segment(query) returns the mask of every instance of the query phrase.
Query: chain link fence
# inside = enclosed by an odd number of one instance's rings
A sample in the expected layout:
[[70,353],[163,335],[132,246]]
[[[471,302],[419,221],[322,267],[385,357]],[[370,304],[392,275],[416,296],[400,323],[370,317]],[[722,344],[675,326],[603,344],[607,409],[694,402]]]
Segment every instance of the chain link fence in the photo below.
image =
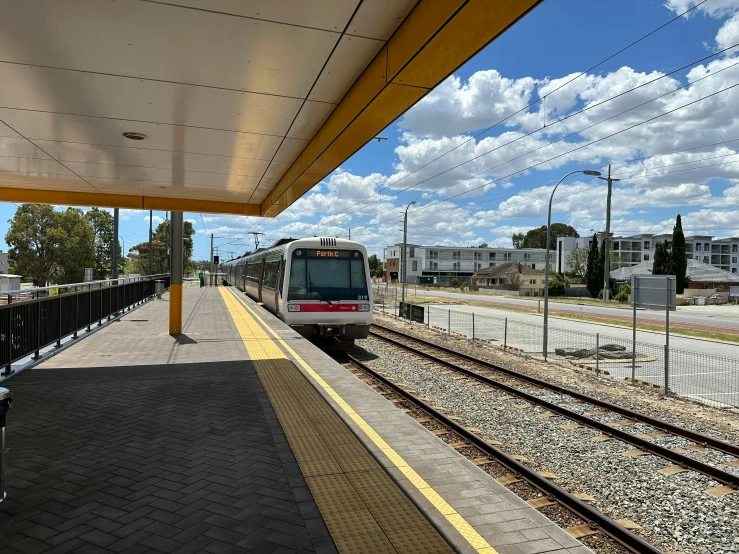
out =
[[[568,364],[592,371],[605,377],[630,381],[637,385],[654,388],[680,396],[694,399],[718,407],[739,409],[739,359],[673,348],[615,337],[600,333],[588,333],[561,328],[549,323],[547,360],[554,362]],[[524,322],[515,319],[436,306],[424,305],[424,321],[427,328],[454,337],[486,342],[511,352],[536,358],[543,359],[543,324]],[[401,292],[381,286],[375,288],[375,309],[397,318]]]

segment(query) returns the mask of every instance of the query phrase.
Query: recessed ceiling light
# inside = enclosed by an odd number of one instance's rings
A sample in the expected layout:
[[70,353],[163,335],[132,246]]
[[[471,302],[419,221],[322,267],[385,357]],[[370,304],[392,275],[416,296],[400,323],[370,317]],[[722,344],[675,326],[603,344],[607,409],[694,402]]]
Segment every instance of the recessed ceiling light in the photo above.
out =
[[125,137],[132,140],[143,140],[147,138],[146,134],[135,132],[126,132],[122,134]]

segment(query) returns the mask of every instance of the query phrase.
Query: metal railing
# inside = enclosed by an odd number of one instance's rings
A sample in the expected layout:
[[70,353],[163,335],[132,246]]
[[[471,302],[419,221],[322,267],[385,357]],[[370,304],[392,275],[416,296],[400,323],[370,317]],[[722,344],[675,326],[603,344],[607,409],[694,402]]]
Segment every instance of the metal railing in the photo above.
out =
[[[102,325],[103,319],[110,319],[116,314],[155,296],[154,283],[158,280],[164,280],[165,289],[169,287],[170,275],[161,275],[82,283],[52,287],[3,292],[11,302],[0,306],[0,366],[5,368],[5,376],[12,371],[11,364],[32,354],[38,359],[40,350],[53,344],[60,347],[62,339],[71,335],[74,339],[82,328],[90,331],[92,324]],[[22,301],[13,301],[16,292],[30,295]]]
[[[739,408],[739,357],[735,358],[710,354],[653,344],[597,333],[582,332],[558,327],[549,323],[548,358],[553,362],[585,368],[605,377],[628,381],[668,393],[697,400],[718,407]],[[487,342],[518,354],[543,359],[542,324],[524,322],[511,318],[425,305],[424,322],[429,329],[455,337]],[[386,296],[375,287],[375,309],[394,316],[398,316],[398,305],[393,296]]]

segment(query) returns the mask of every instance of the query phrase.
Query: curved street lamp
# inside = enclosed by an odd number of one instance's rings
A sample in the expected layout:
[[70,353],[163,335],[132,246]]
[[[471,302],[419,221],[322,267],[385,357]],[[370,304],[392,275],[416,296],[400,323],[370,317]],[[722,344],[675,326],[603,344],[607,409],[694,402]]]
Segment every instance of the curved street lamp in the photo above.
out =
[[580,173],[587,175],[596,177],[601,175],[600,171],[592,170],[577,170],[564,175],[555,186],[550,196],[548,212],[546,248],[545,273],[544,300],[544,315],[543,338],[543,355],[545,360],[547,359],[548,349],[548,310],[549,290],[550,250],[551,224],[551,216],[553,196],[558,186],[568,177],[575,174]]

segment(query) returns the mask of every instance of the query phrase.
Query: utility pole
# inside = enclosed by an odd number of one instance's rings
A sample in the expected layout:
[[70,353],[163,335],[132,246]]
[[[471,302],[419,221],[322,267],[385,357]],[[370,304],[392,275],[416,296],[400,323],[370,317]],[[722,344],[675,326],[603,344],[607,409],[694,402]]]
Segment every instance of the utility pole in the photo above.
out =
[[351,240],[351,229],[349,229],[348,232],[348,239]]
[[152,219],[153,215],[152,210],[150,210],[149,225],[148,260],[148,275],[150,276],[153,274],[152,269]]
[[416,201],[411,201],[406,208],[404,217],[403,240],[403,248],[401,254],[401,268],[400,266],[402,292],[401,297],[401,303],[405,304],[405,293],[407,277],[407,270],[406,265],[407,256],[406,252],[407,246],[407,224],[408,210],[411,205],[416,204]]
[[597,178],[608,181],[608,184],[606,218],[604,241],[604,252],[605,256],[604,265],[604,275],[603,298],[605,302],[609,302],[610,274],[610,225],[611,209],[612,183],[616,181],[620,181],[620,179],[613,179],[611,176],[611,164],[608,165],[608,177],[606,178],[600,176]]
[[112,253],[113,257],[112,262],[112,270],[111,279],[118,279],[118,264],[119,252],[118,245],[119,223],[119,208],[115,208],[114,211],[113,245]]
[[214,258],[214,244],[213,246],[214,237],[213,233],[211,233],[210,256],[210,274],[212,275],[214,272],[214,268],[213,264]]

